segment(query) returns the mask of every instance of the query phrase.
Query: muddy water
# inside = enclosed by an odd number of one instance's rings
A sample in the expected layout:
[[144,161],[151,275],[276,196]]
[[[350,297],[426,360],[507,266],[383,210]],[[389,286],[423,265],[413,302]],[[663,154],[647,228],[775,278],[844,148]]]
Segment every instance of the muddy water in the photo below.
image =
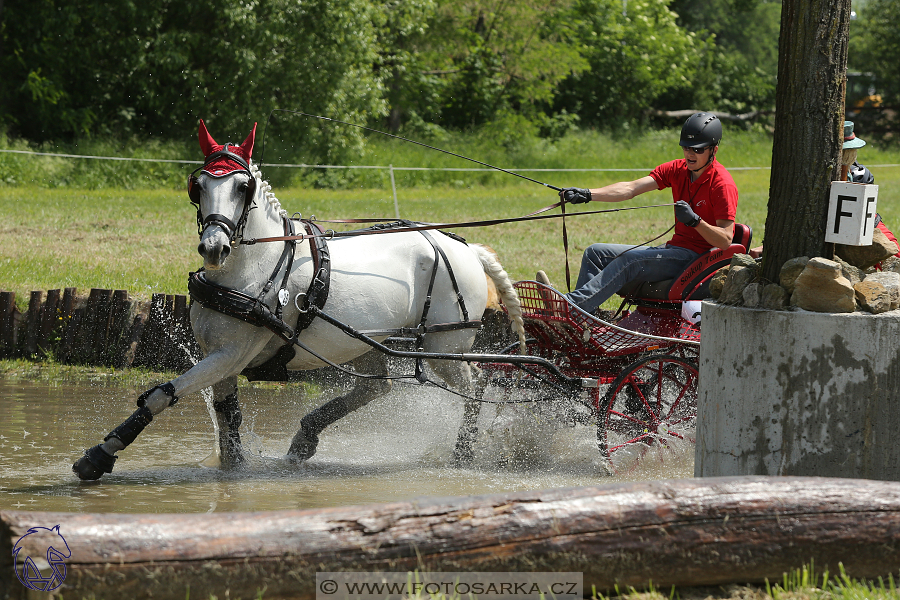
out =
[[640,468],[624,476],[609,477],[599,461],[594,428],[554,424],[522,407],[485,407],[480,424],[482,433],[472,468],[452,468],[450,460],[463,403],[444,391],[404,386],[325,430],[317,454],[306,463],[290,464],[283,457],[304,413],[339,390],[326,388],[324,398],[306,399],[297,385],[240,390],[245,422],[241,431],[248,460],[244,469],[226,471],[206,465],[215,463],[215,432],[207,399],[201,394],[185,398],[156,418],[130,447],[121,452],[114,471],[97,482],[80,482],[71,471],[73,461],[131,414],[138,390],[108,386],[57,384],[0,380],[0,509],[47,511],[148,513],[167,512],[212,512],[299,509],[415,499],[424,496],[454,496],[590,485],[622,481],[690,477],[693,470],[693,452],[665,461],[645,460]]

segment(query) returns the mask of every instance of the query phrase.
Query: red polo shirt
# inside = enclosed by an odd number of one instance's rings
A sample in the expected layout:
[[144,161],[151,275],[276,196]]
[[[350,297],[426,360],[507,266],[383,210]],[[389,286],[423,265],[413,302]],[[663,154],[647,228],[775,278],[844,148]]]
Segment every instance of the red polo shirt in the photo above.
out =
[[[729,172],[714,158],[711,164],[696,181],[691,182],[685,159],[679,159],[660,165],[650,173],[660,190],[668,187],[672,188],[673,202],[680,200],[688,202],[696,214],[708,224],[716,226],[718,220],[735,220],[738,201],[738,190]],[[689,249],[702,254],[712,247],[695,229],[676,220],[673,238],[667,243],[671,245]]]

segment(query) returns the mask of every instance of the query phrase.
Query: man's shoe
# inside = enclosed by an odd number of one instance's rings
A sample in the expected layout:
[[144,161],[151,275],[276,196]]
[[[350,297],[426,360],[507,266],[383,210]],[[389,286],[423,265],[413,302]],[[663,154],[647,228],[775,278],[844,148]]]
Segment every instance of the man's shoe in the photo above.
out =
[[538,270],[535,277],[535,281],[544,285],[551,287],[553,287],[546,273],[542,270]]
[[[554,293],[544,288],[540,288],[540,294],[545,311],[544,312],[545,316],[557,316],[554,307]],[[535,277],[535,281],[539,283],[552,288],[553,287],[549,280],[549,278],[543,270],[538,270]]]

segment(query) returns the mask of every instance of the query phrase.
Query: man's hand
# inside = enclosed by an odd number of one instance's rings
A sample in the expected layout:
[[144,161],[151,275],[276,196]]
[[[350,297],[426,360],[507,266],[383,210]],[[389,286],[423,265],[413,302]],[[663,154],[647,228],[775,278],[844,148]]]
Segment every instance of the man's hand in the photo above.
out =
[[676,219],[682,223],[691,227],[696,227],[702,219],[695,213],[687,202],[683,200],[678,200],[674,205]]
[[577,188],[565,188],[558,193],[563,202],[575,204],[586,203],[590,202],[592,199],[591,193],[589,189]]

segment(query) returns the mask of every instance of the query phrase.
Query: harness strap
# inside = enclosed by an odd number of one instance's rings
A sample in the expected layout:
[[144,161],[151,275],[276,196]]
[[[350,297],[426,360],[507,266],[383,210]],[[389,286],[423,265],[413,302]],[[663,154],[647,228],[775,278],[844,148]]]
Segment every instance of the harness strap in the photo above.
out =
[[[436,245],[431,237],[426,235],[426,237],[433,247],[435,253],[433,267],[431,273],[428,287],[423,305],[422,315],[420,321],[420,327],[424,326],[430,308],[433,288],[440,261],[438,250]],[[420,332],[416,338],[416,348],[421,351],[424,350],[424,332]],[[419,369],[419,365],[421,361],[417,359],[417,376]]]
[[[262,301],[262,298],[271,290],[278,273],[287,259],[287,263],[282,280],[282,284],[277,295],[276,301],[275,316],[280,319],[283,311],[283,307],[287,304],[289,296],[287,290],[287,286],[291,271],[296,245],[296,241],[290,240],[285,242],[285,247],[269,278],[258,296],[258,300]],[[289,219],[283,219],[283,228],[286,236],[293,235],[293,225]]]
[[468,312],[465,305],[464,299],[461,293],[453,270],[450,262],[442,247],[436,243],[427,231],[423,231],[422,234],[434,247],[440,255],[447,267],[448,275],[450,279],[459,304],[463,319],[464,322],[469,320]]
[[[463,322],[469,322],[468,313],[450,262],[444,251],[427,231],[421,231],[421,233],[434,249],[435,257],[419,327],[420,330],[415,339],[416,348],[420,352],[424,352],[424,338],[426,331],[425,325],[431,302],[434,284],[441,259],[444,261],[463,316]],[[418,357],[415,368],[415,378],[424,383],[425,378],[424,367],[422,359]]]
[[[276,308],[276,316],[281,318],[283,312],[283,308],[287,305],[289,298],[288,285],[290,276],[292,269],[296,251],[296,241],[288,241],[290,248],[285,250],[288,256],[287,263],[282,281],[282,284],[277,295],[278,304]],[[293,222],[289,219],[285,219],[285,230],[286,234],[293,235],[295,231]]]
[[420,325],[414,328],[409,327],[377,330],[361,330],[360,333],[371,337],[390,336],[416,336],[423,333],[434,333],[473,328],[477,329],[481,328],[482,324],[481,320],[470,320],[466,321],[428,325]]
[[213,213],[206,216],[203,220],[201,226],[204,229],[211,224],[216,224],[224,228],[230,240],[230,238],[237,229],[238,225],[233,222],[232,220],[225,216],[217,213]]
[[188,291],[192,299],[203,306],[249,323],[253,325],[265,327],[286,341],[290,341],[294,336],[294,330],[279,318],[275,316],[265,303],[244,293],[221,286],[206,280],[202,271],[189,273]]
[[314,306],[318,309],[322,309],[326,303],[330,287],[331,259],[326,240],[320,227],[312,222],[305,220],[301,221],[310,235],[309,241],[313,267],[313,276],[308,289],[304,296],[303,305],[296,304],[300,312],[295,331],[300,332],[309,326],[315,318],[317,312],[309,309]]

